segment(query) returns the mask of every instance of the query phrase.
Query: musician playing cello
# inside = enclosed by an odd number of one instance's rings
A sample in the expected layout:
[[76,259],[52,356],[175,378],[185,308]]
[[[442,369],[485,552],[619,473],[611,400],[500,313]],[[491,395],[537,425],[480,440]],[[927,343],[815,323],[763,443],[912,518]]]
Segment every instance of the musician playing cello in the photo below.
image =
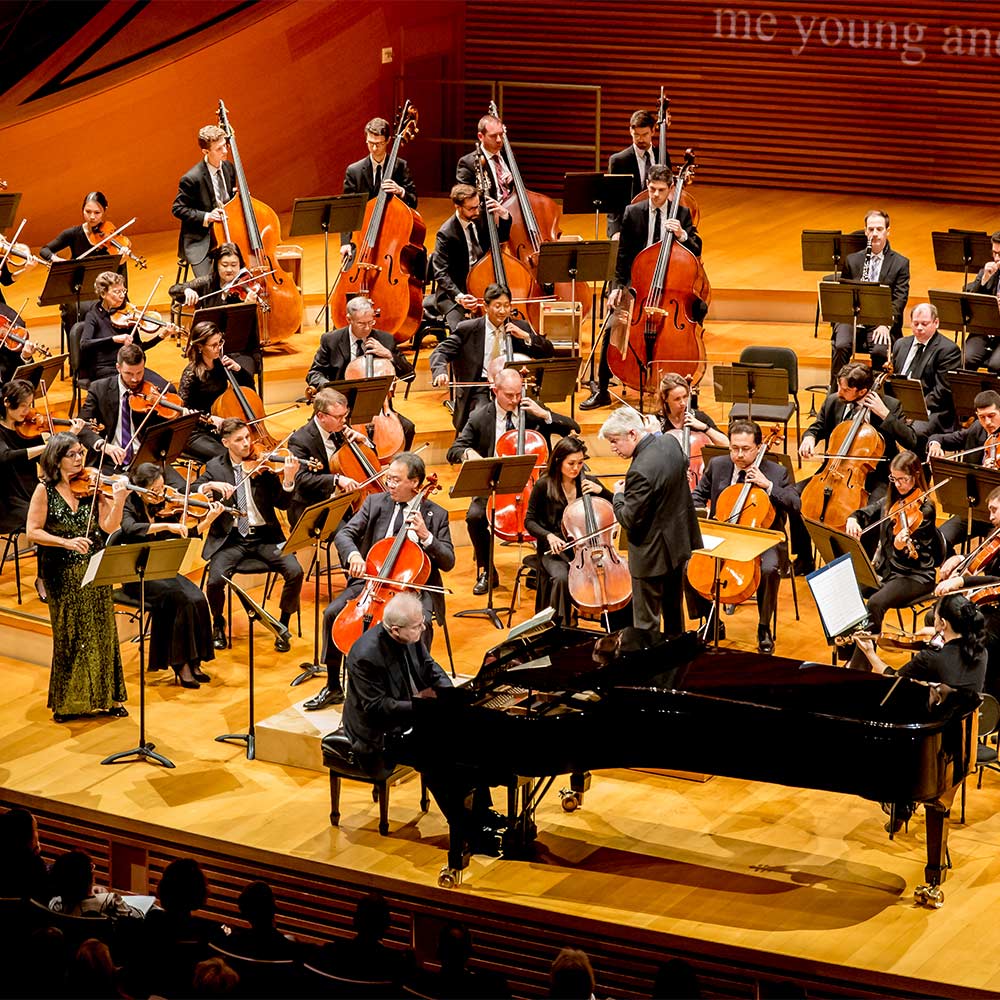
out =
[[[394,459],[385,478],[386,491],[368,495],[359,512],[338,530],[334,539],[342,564],[348,567],[347,587],[326,607],[323,620],[323,659],[328,671],[327,683],[316,696],[305,702],[304,709],[313,711],[344,702],[344,695],[340,675],[343,654],[332,640],[332,629],[337,617],[349,601],[359,595],[363,589],[367,554],[377,541],[394,537],[406,529],[409,540],[421,546],[432,565],[427,586],[442,587],[441,571],[450,571],[455,565],[455,552],[451,538],[447,511],[425,497],[407,525],[403,523],[404,508],[420,490],[425,477],[424,461],[415,453],[403,452]],[[421,591],[419,595],[427,627],[422,637],[423,644],[430,651],[433,619],[443,620],[445,610],[443,594]]]
[[[669,194],[672,177],[670,170],[666,165],[656,164],[647,172],[648,201],[627,206],[622,218],[614,287],[607,300],[609,310],[618,307],[629,288],[633,263],[643,249],[660,243],[670,231],[696,258],[701,256],[702,242],[688,210],[684,205],[679,205],[677,219],[669,218]],[[606,333],[602,340],[597,385],[593,387],[591,396],[580,404],[580,409],[592,409],[612,404],[608,389],[612,373],[606,359],[610,340]]]

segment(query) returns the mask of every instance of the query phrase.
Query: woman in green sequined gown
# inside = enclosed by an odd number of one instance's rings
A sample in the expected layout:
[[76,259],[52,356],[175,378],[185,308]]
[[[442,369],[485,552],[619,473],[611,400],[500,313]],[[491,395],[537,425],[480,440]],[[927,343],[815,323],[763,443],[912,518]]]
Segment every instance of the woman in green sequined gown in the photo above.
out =
[[53,655],[48,701],[56,722],[87,713],[103,711],[117,718],[129,714],[120,703],[127,699],[110,586],[80,586],[92,552],[103,545],[106,535],[119,527],[127,491],[125,477],[116,482],[111,500],[99,493],[88,537],[87,532],[91,509],[90,497],[79,498],[72,493],[70,481],[84,469],[85,448],[72,433],[52,434],[39,460],[42,480],[32,496],[27,519],[27,538],[37,546],[39,574],[46,585],[53,636]]

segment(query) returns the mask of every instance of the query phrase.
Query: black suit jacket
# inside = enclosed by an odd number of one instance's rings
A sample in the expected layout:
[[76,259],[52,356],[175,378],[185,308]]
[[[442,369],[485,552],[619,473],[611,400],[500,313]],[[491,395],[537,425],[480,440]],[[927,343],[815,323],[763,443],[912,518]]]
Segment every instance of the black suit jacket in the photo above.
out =
[[[476,160],[477,152],[474,150],[459,159],[456,169],[456,181],[478,187],[478,180],[476,170]],[[499,200],[492,169],[488,166],[484,166],[483,171],[486,183],[486,196]],[[501,149],[500,155],[509,168],[509,163],[505,154]]]
[[[374,183],[374,171],[370,156],[366,156],[362,159],[354,162],[346,168],[343,189],[343,194],[365,193],[369,201],[375,198],[378,193]],[[418,202],[416,188],[405,159],[397,158],[391,179],[404,189],[403,201],[409,208],[416,209]],[[352,232],[341,232],[341,244],[351,243]]]
[[[463,228],[456,215],[452,214],[439,229],[436,238],[432,261],[433,277],[436,284],[436,300],[439,305],[445,300],[454,301],[458,295],[466,293],[468,276],[470,269],[468,244]],[[481,212],[474,223],[479,244],[484,253],[488,253],[490,249],[485,213]],[[509,217],[498,221],[498,235],[501,242],[509,238],[512,221]]]
[[307,424],[296,430],[289,439],[288,446],[293,455],[301,459],[315,459],[322,463],[326,471],[312,471],[302,465],[295,479],[295,488],[288,509],[289,524],[294,525],[305,508],[330,498],[335,491],[336,476],[328,470],[328,461],[326,448],[321,433],[314,420],[310,419]]
[[[320,343],[306,377],[307,383],[319,389],[331,381],[343,379],[345,370],[352,359],[351,352],[351,335],[348,327],[342,327],[322,335]],[[398,377],[405,378],[413,373],[413,368],[401,354],[392,335],[381,330],[373,330],[370,335],[393,353],[393,366]]]
[[639,441],[626,476],[624,493],[615,494],[613,504],[616,516],[628,533],[629,568],[633,577],[650,578],[662,576],[686,564],[693,548],[701,547],[701,535],[687,477],[687,462],[677,440],[672,436],[656,436],[648,434]]
[[[454,380],[461,383],[484,382],[482,375],[485,351],[486,318],[481,317],[460,323],[451,334],[437,345],[431,354],[429,363],[433,377],[447,372],[447,365],[451,363]],[[514,337],[514,351],[532,358],[550,358],[554,352],[553,345],[547,339],[531,330],[530,325],[523,321],[514,321],[515,325],[531,335],[528,343]],[[462,428],[468,419],[472,394],[470,388],[461,387],[456,390],[456,396],[453,423],[456,429]]]
[[[91,383],[85,400],[78,415],[82,419],[104,425],[104,432],[98,433],[86,427],[79,433],[79,438],[88,449],[94,450],[98,439],[114,440],[121,416],[120,405],[121,401],[118,389],[119,375],[115,375],[96,380]],[[168,391],[175,392],[174,386],[161,376],[147,367],[145,371],[145,378],[158,388],[167,387]],[[162,422],[161,418],[153,413],[146,425],[148,427]],[[145,414],[133,414],[133,430],[143,419]]]
[[[961,368],[961,351],[955,343],[937,330],[927,343],[921,356],[915,362],[908,376],[921,381],[927,410],[932,420],[936,417],[936,423],[939,429],[950,428],[956,423],[956,416],[947,373]],[[914,340],[912,334],[897,341],[892,348],[892,361],[895,372],[901,372]]]
[[[609,156],[607,170],[608,174],[630,174],[632,178],[631,198],[635,198],[644,188],[641,177],[639,163],[636,157],[634,146],[630,146]],[[609,239],[621,229],[622,213],[609,213],[607,219],[607,235]],[[658,150],[655,145],[649,151],[654,165],[658,162]],[[668,167],[672,166],[668,151],[665,163]]]
[[[761,471],[773,484],[769,496],[777,516],[772,527],[776,530],[780,530],[785,521],[787,513],[799,511],[801,507],[801,499],[789,478],[787,469],[781,464],[766,458],[761,462]],[[695,506],[709,506],[710,516],[715,517],[717,500],[725,488],[731,485],[735,466],[728,454],[712,458],[691,496]]]
[[[452,464],[463,463],[465,451],[470,448],[483,457],[493,456],[496,443],[496,431],[497,409],[496,402],[493,398],[489,403],[476,409],[464,424],[447,454],[447,461]],[[563,436],[573,432],[579,432],[580,428],[576,421],[550,410],[552,421],[548,423],[527,412],[525,416],[526,428],[548,435],[551,431]]]
[[382,622],[359,637],[346,657],[350,680],[343,712],[343,728],[357,753],[379,754],[391,745],[391,737],[399,734],[408,726],[412,713],[413,692],[404,660],[404,649],[409,649],[413,664],[414,680],[419,689],[451,687],[451,681],[420,641],[405,647],[393,638]]
[[[172,214],[182,222],[178,244],[178,255],[186,258],[194,264],[204,261],[215,242],[211,226],[203,225],[204,214],[213,210],[216,206],[217,198],[206,161],[203,159],[180,178],[178,192],[172,207]],[[227,183],[227,192],[231,198],[235,192],[236,182],[235,166],[227,160],[222,163],[221,168]]]
[[[622,218],[616,267],[615,284],[619,287],[630,286],[632,266],[635,259],[647,244],[650,206],[649,201],[627,206]],[[687,234],[687,241],[676,243],[697,257],[701,257],[702,241],[688,209],[681,204],[678,208],[678,220]],[[664,207],[664,220],[669,210]],[[665,235],[666,231],[665,225],[662,230]]]
[[[890,331],[893,342],[901,336],[908,297],[910,280],[909,259],[898,253],[887,242],[878,283],[888,285],[891,290],[892,310],[893,314]],[[866,250],[861,250],[847,256],[841,278],[860,280],[863,273]]]
[[998,280],[1000,280],[1000,270],[995,271],[986,281],[983,280],[984,270],[981,268],[976,277],[967,284],[964,289],[966,292],[983,294],[996,294],[998,289]]
[[[276,509],[288,509],[293,493],[282,489],[282,476],[265,472],[254,477],[251,482],[253,500],[265,523],[255,537],[256,541],[277,544],[284,541],[284,533],[275,513]],[[203,545],[202,555],[207,561],[224,546],[237,522],[235,515],[223,513],[213,523]],[[221,481],[235,485],[236,481],[233,467],[228,454],[211,459],[206,465],[202,474],[194,484],[196,489],[210,481]]]
[[[979,448],[985,443],[989,434],[978,420],[974,420],[968,428],[959,427],[951,432],[933,434],[928,437],[928,444],[935,442],[939,443],[944,451],[966,451]],[[985,456],[983,449],[961,457],[961,461],[974,465],[982,465]]]

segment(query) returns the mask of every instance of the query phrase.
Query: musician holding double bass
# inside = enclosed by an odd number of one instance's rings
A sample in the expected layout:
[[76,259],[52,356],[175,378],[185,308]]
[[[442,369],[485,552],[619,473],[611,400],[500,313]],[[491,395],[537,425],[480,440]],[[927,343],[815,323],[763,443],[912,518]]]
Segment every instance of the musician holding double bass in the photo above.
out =
[[[607,174],[631,174],[632,178],[631,198],[633,198],[646,188],[648,171],[658,162],[658,152],[653,143],[653,131],[656,125],[657,117],[647,110],[636,110],[630,118],[629,127],[632,143],[624,149],[610,155],[608,160]],[[607,237],[612,240],[620,231],[622,218],[620,213],[609,213],[607,219]],[[672,168],[668,150],[664,162],[667,167]],[[670,116],[668,110],[665,127],[669,126]]]
[[[669,166],[657,163],[648,170],[647,179],[648,201],[627,206],[622,218],[614,287],[608,297],[607,304],[610,310],[618,307],[624,294],[629,294],[633,263],[643,249],[659,244],[669,232],[696,257],[701,257],[702,245],[701,238],[686,206],[679,204],[677,218],[670,218],[669,195],[672,178]],[[597,383],[588,399],[580,403],[580,408],[586,410],[610,405],[612,401],[608,389],[611,378],[611,370],[608,364],[609,337],[606,332],[602,339]]]

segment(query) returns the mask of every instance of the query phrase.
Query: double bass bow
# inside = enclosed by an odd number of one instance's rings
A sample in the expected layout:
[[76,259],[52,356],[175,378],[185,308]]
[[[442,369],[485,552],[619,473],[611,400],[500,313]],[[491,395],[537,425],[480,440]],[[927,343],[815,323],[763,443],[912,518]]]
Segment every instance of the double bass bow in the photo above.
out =
[[[424,242],[426,227],[419,213],[385,190],[380,190],[367,206],[362,229],[351,236],[357,251],[352,261],[341,268],[332,291],[331,315],[337,327],[342,327],[348,324],[347,301],[356,296],[366,297],[375,304],[380,329],[392,334],[397,343],[407,342],[416,331],[421,320],[423,305],[423,278],[417,272],[423,268],[425,259]],[[417,109],[406,99],[398,117],[392,147],[383,164],[383,178],[392,178],[402,144],[417,135]]]
[[[635,301],[628,332],[628,342],[624,351],[608,349],[608,362],[612,373],[625,385],[642,394],[654,391],[666,370],[691,376],[693,385],[705,374],[706,362],[702,323],[707,312],[711,289],[701,262],[663,222],[664,239],[638,252],[632,265],[631,281],[634,288]],[[685,180],[696,159],[689,148],[685,154],[685,162],[678,174],[667,221],[677,219]]]
[[212,223],[217,243],[232,242],[239,246],[251,270],[258,274],[262,283],[262,292],[258,299],[268,307],[260,309],[260,338],[262,346],[287,340],[300,327],[302,318],[302,296],[289,276],[284,276],[276,260],[276,252],[281,239],[280,219],[269,205],[252,197],[224,102],[220,99],[218,111],[219,124],[226,134],[236,174],[236,191],[233,198],[223,207],[225,215],[223,222]]

